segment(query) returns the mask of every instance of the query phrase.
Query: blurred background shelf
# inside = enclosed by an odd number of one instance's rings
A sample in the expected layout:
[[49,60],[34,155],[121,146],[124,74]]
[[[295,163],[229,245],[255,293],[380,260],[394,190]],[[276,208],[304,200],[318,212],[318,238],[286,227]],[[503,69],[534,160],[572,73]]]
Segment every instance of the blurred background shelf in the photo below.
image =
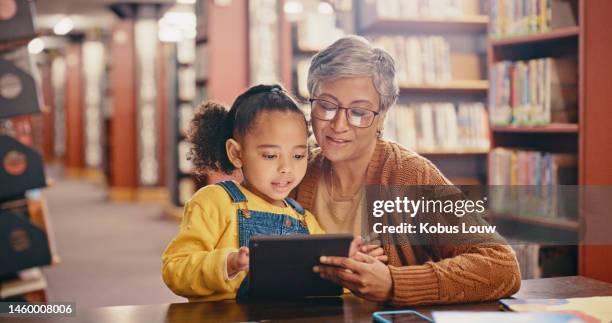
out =
[[447,83],[425,84],[400,84],[400,92],[420,92],[424,93],[433,92],[457,92],[480,93],[486,94],[489,88],[489,80],[454,80]]
[[486,156],[489,152],[489,150],[479,150],[475,149],[475,150],[466,149],[464,150],[461,149],[457,150],[447,150],[425,151],[418,151],[417,153],[424,156],[446,157],[461,156]]
[[482,33],[486,32],[489,21],[488,16],[484,15],[473,15],[457,18],[449,18],[445,19],[437,18],[424,18],[414,19],[392,18],[380,18],[364,28],[361,32],[368,33],[387,33],[390,31],[401,33],[409,31],[412,32],[421,32],[425,31],[433,33]]
[[531,45],[537,43],[546,43],[549,45],[554,45],[569,39],[578,39],[580,32],[580,27],[576,26],[572,27],[567,27],[547,32],[529,34],[525,35],[506,37],[494,38],[490,39],[490,45],[493,47],[518,46]]
[[505,60],[523,60],[547,57],[561,57],[571,55],[577,55],[580,31],[580,27],[577,26],[573,27],[567,27],[547,32],[505,38],[491,39],[489,43],[491,54],[496,61]]
[[578,134],[579,130],[579,124],[549,124],[551,125],[537,126],[496,126],[492,127],[492,132],[503,133],[535,133],[548,134],[569,133]]
[[535,216],[523,215],[504,213],[497,213],[492,215],[488,218],[494,219],[498,219],[515,221],[520,222],[525,224],[541,226],[549,228],[560,229],[562,230],[578,232],[580,225],[578,221],[566,219],[558,218],[551,218],[540,216]]

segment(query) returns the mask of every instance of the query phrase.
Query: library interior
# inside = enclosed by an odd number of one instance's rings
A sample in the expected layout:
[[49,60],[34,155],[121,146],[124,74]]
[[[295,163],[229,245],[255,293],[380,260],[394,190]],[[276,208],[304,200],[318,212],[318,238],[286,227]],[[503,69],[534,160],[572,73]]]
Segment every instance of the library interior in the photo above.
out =
[[[0,0],[0,321],[5,317],[35,322],[58,322],[325,321],[492,322],[612,322],[612,132],[607,122],[612,120],[612,0]],[[235,300],[241,278],[256,286],[254,260],[235,276],[228,275],[243,252],[243,222],[264,213],[243,208],[235,189],[264,206],[278,200],[284,208],[302,214],[294,226],[316,227],[307,218],[313,215],[326,233],[362,235],[361,248],[371,253],[346,251],[337,265],[364,284],[366,275],[344,263],[380,264],[389,285],[383,298],[342,278],[308,272],[295,273],[296,279],[316,279],[340,288],[336,297],[276,299],[245,303]],[[440,245],[419,245],[412,237],[372,238],[366,223],[380,218],[367,212],[366,197],[372,185],[434,185],[453,184],[466,194],[485,191],[486,209],[480,220],[494,227],[504,246],[499,249],[471,245],[463,249],[458,237],[446,254]],[[287,163],[282,155],[293,131],[304,137],[304,156],[291,152],[295,168],[270,170],[285,176],[269,185],[283,197],[273,200],[247,170],[248,137],[266,123],[289,134],[257,157],[272,165]],[[210,213],[210,195],[227,202],[230,231],[216,233]],[[279,111],[293,111],[306,119],[306,132],[277,122]],[[363,98],[359,80],[365,79],[378,104],[353,99]],[[497,266],[509,263],[516,271],[496,280]],[[268,111],[245,117],[235,111],[248,106]],[[224,116],[216,121],[204,120],[219,106]],[[226,253],[225,238],[241,239]],[[374,160],[383,160],[385,170],[375,174]],[[285,228],[294,223],[290,215],[282,215]],[[352,157],[342,153],[351,149],[364,149]],[[366,246],[370,240],[378,240],[377,250]],[[342,181],[356,178],[354,188]],[[389,102],[385,86],[394,89]],[[276,260],[291,263],[293,255]],[[257,89],[256,84],[281,85]],[[211,149],[220,146],[222,157]],[[372,74],[357,73],[371,67]]]

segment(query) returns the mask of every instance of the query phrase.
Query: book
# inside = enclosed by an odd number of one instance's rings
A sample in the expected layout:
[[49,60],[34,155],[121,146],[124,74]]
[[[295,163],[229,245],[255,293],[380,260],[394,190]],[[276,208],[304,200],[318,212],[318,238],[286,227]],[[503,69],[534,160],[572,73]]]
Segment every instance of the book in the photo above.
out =
[[515,125],[524,126],[545,125],[553,123],[576,123],[578,119],[578,63],[576,57],[570,58],[547,58],[516,62],[504,61],[495,64],[490,72],[491,88],[489,100],[489,108],[491,112],[491,123],[495,125]]
[[178,69],[178,98],[183,101],[191,102],[195,100],[196,94],[196,84],[195,69],[191,67],[183,67]]
[[472,103],[467,102],[456,104],[449,102],[431,102],[406,105],[399,104],[387,112],[386,123],[384,129],[384,138],[395,141],[406,147],[423,153],[430,152],[441,152],[488,151],[490,144],[487,115],[483,104],[478,102]]
[[297,41],[298,49],[306,51],[320,50],[330,45],[335,41],[345,35],[342,29],[336,27],[336,15],[332,14],[312,13],[304,14],[303,18],[297,24]]
[[382,18],[409,19],[417,19],[421,17],[436,19],[442,19],[463,16],[465,9],[471,10],[477,2],[473,0],[380,0],[375,2],[375,8],[377,17]]
[[505,37],[535,33],[540,33],[567,27],[577,26],[578,22],[578,0],[522,0],[516,1],[492,0],[490,3],[490,23],[489,32],[491,37]]
[[196,59],[195,60],[194,65],[196,80],[206,80],[208,77],[208,45],[204,43],[205,44],[198,44],[195,48],[195,55]]
[[[522,240],[527,238],[538,238],[534,232],[531,237],[525,233],[521,239],[507,238],[508,245],[512,247],[515,253],[519,266],[522,279],[532,279],[575,275],[577,271],[577,251],[575,246],[561,245],[550,245],[532,241]],[[506,237],[510,234],[506,232]]]
[[[397,79],[399,84],[409,86],[425,84],[436,84],[447,83],[453,79],[451,59],[451,50],[449,42],[442,36],[378,36],[373,39],[374,45],[385,49],[391,56],[395,58]],[[480,71],[467,71],[461,68],[461,73],[465,75],[480,75]],[[472,64],[470,65],[479,69],[479,66]]]
[[576,154],[560,153],[553,153],[502,148],[498,147],[490,151],[488,163],[489,185],[498,186],[518,186],[509,189],[511,194],[502,194],[498,191],[490,197],[490,207],[493,212],[524,216],[533,216],[574,220],[578,213],[578,192],[576,187],[577,181],[577,168],[578,158]]
[[187,103],[181,103],[178,108],[178,130],[181,135],[186,136],[189,131],[191,124],[191,122],[194,116],[194,110],[192,105]]
[[189,174],[192,172],[194,167],[192,161],[187,158],[189,151],[191,150],[192,144],[187,141],[183,140],[178,143],[178,167],[181,172],[185,174]]
[[[196,60],[196,45],[193,39],[186,39],[178,42],[176,47],[177,49],[177,61],[181,64],[193,64]],[[207,48],[204,45],[203,48]]]
[[585,323],[587,322],[572,314],[558,313],[521,313],[499,312],[484,312],[468,311],[464,312],[460,311],[434,311],[432,314],[435,322],[440,323],[481,323],[498,322],[521,323],[539,322],[544,323]]
[[558,299],[503,299],[499,302],[509,310],[517,312],[540,312],[566,314],[570,314],[575,316],[586,322],[608,322],[612,321],[612,296],[596,296],[594,297],[589,297]]
[[12,279],[0,282],[0,299],[4,299],[13,298],[17,296],[37,291],[44,291],[47,287],[46,281],[40,269],[38,268],[31,268],[29,269],[20,271],[14,279]]

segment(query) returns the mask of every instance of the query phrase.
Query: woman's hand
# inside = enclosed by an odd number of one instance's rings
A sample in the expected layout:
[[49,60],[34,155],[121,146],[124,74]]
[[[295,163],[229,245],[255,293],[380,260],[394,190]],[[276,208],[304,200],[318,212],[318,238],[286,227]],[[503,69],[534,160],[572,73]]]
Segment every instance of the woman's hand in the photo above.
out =
[[392,295],[392,280],[389,268],[385,264],[374,257],[358,251],[352,258],[342,257],[321,257],[320,261],[323,265],[314,267],[313,271],[319,273],[322,278],[329,280],[349,289],[356,295],[362,298],[372,301],[385,301],[390,299]]
[[237,252],[233,252],[228,254],[227,263],[227,272],[229,277],[233,277],[241,271],[248,271],[249,267],[249,251],[248,247],[243,246]]
[[366,244],[360,236],[356,236],[352,241],[350,246],[349,253],[349,257],[353,257],[357,252],[361,252],[365,254],[369,255],[381,261],[382,262],[387,263],[388,257],[384,254],[384,250],[379,243],[371,244]]
[[359,251],[364,254],[368,255],[386,264],[388,261],[388,256],[384,254],[384,250],[380,245],[372,244],[369,244],[361,246]]

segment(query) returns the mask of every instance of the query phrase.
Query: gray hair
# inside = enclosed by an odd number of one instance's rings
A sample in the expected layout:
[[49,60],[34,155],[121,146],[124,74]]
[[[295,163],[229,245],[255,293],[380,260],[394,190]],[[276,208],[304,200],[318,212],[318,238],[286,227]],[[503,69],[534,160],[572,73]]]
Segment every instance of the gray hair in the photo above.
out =
[[308,74],[307,84],[310,95],[313,96],[315,91],[320,83],[325,81],[332,80],[344,77],[371,77],[375,87],[380,97],[381,110],[385,111],[396,102],[399,91],[398,83],[395,77],[395,62],[391,55],[382,48],[375,47],[367,40],[360,36],[350,35],[340,39],[318,53],[312,59]]

